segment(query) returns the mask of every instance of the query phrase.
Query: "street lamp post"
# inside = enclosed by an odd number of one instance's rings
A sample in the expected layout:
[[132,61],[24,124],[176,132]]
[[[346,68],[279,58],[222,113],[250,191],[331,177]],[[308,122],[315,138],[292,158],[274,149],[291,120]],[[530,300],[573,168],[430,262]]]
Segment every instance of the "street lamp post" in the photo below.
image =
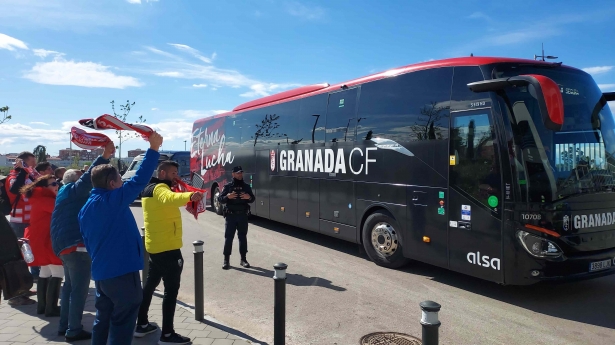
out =
[[187,140],[184,140],[184,151],[186,151],[186,144]]

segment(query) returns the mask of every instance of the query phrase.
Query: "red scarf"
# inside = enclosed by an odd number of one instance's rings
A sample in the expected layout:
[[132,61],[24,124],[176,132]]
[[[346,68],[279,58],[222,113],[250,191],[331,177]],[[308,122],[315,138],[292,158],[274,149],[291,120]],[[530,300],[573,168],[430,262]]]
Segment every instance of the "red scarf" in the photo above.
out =
[[186,210],[192,214],[198,220],[198,214],[205,212],[206,208],[206,203],[207,191],[196,188],[189,185],[184,182],[180,179],[176,179],[172,189],[175,192],[200,192],[204,193],[203,199],[197,202],[193,201],[189,201],[186,206]]

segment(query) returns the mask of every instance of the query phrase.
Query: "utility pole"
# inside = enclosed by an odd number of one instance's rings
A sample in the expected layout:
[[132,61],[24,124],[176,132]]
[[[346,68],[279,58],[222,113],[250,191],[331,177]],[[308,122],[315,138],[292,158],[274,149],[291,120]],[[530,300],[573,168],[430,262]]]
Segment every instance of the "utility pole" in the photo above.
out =
[[186,151],[186,146],[187,140],[184,140],[184,151]]

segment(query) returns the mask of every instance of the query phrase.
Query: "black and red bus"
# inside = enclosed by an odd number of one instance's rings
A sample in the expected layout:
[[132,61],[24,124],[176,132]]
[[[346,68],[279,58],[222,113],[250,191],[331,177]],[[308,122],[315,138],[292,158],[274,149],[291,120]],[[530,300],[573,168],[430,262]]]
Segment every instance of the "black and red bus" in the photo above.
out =
[[191,150],[192,184],[210,191],[210,201],[217,213],[222,212],[216,198],[223,184],[231,179],[231,167],[240,164],[256,195],[251,214],[360,244],[376,264],[395,269],[414,259],[498,283],[524,285],[542,281],[592,278],[615,273],[615,122],[607,101],[615,99],[614,93],[602,93],[589,73],[558,63],[509,58],[465,57],[415,64],[337,84],[319,84],[302,87],[241,104],[228,113],[201,119],[194,122]]

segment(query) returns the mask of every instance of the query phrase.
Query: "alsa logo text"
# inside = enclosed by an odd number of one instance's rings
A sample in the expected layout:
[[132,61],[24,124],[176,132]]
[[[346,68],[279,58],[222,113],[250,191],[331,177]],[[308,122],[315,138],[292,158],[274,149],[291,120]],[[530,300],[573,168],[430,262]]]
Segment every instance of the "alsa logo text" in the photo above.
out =
[[500,259],[496,258],[491,258],[488,256],[481,256],[480,252],[473,253],[471,252],[467,254],[467,261],[473,264],[475,264],[484,267],[491,268],[496,270],[500,270]]

